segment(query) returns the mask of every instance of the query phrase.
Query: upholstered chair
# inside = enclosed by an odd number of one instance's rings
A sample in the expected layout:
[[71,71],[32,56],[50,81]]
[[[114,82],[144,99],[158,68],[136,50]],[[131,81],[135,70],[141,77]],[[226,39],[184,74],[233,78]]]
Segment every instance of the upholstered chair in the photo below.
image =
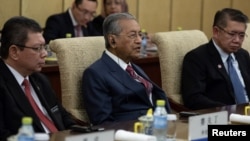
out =
[[180,88],[182,64],[183,60],[185,54],[192,49],[197,47],[202,44],[208,42],[208,38],[207,37],[202,31],[198,30],[183,30],[181,31],[177,31],[161,32],[155,33],[152,37],[152,42],[153,42],[157,45],[158,49],[159,58],[161,74],[162,86],[163,90],[166,92],[168,99],[169,97],[170,104],[173,110],[173,111],[178,112],[190,109],[185,108],[182,100]]
[[248,23],[247,26],[246,35],[247,35],[244,40],[242,46],[242,48],[246,49],[250,54],[250,36],[249,38],[250,34],[250,23]]
[[66,109],[68,111],[76,118],[79,122],[88,123],[89,121],[87,114],[84,107],[82,96],[82,92],[81,88],[82,84],[82,76],[83,72],[88,66],[101,57],[102,54],[105,49],[105,44],[103,36],[99,36],[97,37],[86,37],[72,38],[58,39],[51,41],[49,45],[51,49],[56,55],[58,60],[58,64],[60,73],[60,78],[61,82],[61,92],[62,104]]

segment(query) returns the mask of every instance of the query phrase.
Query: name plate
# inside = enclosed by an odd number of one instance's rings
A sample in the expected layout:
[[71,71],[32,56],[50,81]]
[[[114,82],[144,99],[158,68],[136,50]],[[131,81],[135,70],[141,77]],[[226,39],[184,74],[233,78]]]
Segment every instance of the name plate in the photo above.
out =
[[79,135],[72,135],[65,138],[65,141],[114,141],[114,130],[109,130],[105,131],[97,132],[90,133],[86,133]]
[[220,111],[222,112],[217,112],[206,114],[205,114],[194,116],[189,117],[188,121],[189,125],[188,130],[188,135],[189,141],[207,141],[208,135],[208,125],[219,125],[217,124],[223,125],[227,125],[228,123],[228,112],[226,111]]

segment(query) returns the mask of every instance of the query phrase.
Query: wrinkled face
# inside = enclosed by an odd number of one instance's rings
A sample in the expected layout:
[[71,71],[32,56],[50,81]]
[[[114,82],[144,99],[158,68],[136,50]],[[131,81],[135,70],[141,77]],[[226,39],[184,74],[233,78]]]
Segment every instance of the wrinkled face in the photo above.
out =
[[[30,75],[32,73],[41,71],[42,67],[45,63],[45,59],[47,56],[47,52],[44,47],[45,43],[45,41],[42,35],[42,33],[37,33],[29,32],[28,35],[28,39],[25,45],[22,45],[22,47],[18,45],[12,45],[12,47],[10,47],[10,55],[8,56],[11,56],[15,63],[14,64],[15,69],[16,69],[24,76]],[[23,50],[20,49],[23,48]]]
[[[132,59],[140,56],[141,38],[141,34],[140,27],[137,21],[133,20],[124,19],[119,21],[119,25],[121,26],[122,30],[120,34],[118,35],[112,35],[112,40],[110,41],[112,47],[113,53],[127,63]],[[114,39],[114,43],[112,43],[113,41]]]
[[227,27],[221,27],[217,26],[213,27],[213,37],[218,45],[222,48],[221,49],[227,53],[231,53],[236,52],[240,49],[246,35],[245,33],[246,27],[245,23],[238,22],[234,21],[228,21],[227,23]]
[[105,5],[106,15],[107,16],[114,13],[118,13],[122,12],[122,0],[107,0]]
[[72,13],[73,13],[75,20],[76,18],[77,23],[83,26],[87,26],[87,23],[91,21],[94,17],[96,13],[97,5],[97,3],[92,1],[84,0],[83,1],[81,4],[77,5],[74,4],[72,9]]

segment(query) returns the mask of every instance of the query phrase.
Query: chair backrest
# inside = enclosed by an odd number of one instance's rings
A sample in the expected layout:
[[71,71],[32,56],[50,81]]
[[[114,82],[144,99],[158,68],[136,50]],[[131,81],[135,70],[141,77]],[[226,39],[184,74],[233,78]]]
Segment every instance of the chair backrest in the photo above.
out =
[[59,67],[61,83],[61,89],[62,105],[74,116],[78,119],[85,122],[89,122],[89,120],[83,104],[81,84],[82,82],[82,76],[83,72],[88,66],[101,57],[102,54],[105,49],[105,44],[103,36],[99,36],[97,37],[85,37],[73,38],[57,39],[50,42],[50,47],[52,51],[56,53],[57,58]]
[[248,23],[247,26],[246,34],[249,36],[245,38],[242,45],[242,48],[246,49],[249,53],[250,51],[250,23]]
[[[202,31],[198,30],[183,30],[181,31],[159,32],[154,34],[152,38],[152,42],[153,42],[157,45],[158,49],[159,58],[161,74],[162,86],[163,90],[166,92],[167,96],[169,99],[171,106],[173,110],[179,112],[179,110],[183,110],[184,109],[179,109],[172,104],[179,104],[185,108],[183,105],[183,103],[180,90],[182,65],[183,59],[186,53],[192,49],[197,47],[200,45],[208,42],[208,38],[207,37]],[[171,101],[175,103],[171,104]]]

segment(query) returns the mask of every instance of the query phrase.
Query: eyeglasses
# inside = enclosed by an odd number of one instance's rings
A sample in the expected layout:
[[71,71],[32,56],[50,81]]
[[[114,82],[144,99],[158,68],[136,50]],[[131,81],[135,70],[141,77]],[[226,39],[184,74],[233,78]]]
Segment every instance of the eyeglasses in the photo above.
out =
[[127,35],[125,34],[114,34],[117,36],[126,36],[131,39],[135,40],[136,38],[140,37],[141,40],[143,36],[141,32],[138,33],[132,33]]
[[91,18],[95,17],[96,16],[96,12],[91,12],[85,9],[81,9],[77,6],[75,7],[84,15],[86,15],[90,17]]
[[113,4],[117,5],[121,5],[121,1],[114,0],[116,1],[110,1],[106,2],[107,7],[108,6],[111,6]]
[[43,51],[41,50],[47,50],[49,47],[49,45],[41,45],[38,47],[29,47],[24,45],[14,44],[19,47],[31,49],[35,51],[40,53],[41,52]]
[[223,27],[217,26],[218,28],[228,35],[229,38],[232,39],[236,38],[237,35],[241,41],[242,40],[246,37],[248,37],[246,33],[242,32],[229,32],[222,28]]

